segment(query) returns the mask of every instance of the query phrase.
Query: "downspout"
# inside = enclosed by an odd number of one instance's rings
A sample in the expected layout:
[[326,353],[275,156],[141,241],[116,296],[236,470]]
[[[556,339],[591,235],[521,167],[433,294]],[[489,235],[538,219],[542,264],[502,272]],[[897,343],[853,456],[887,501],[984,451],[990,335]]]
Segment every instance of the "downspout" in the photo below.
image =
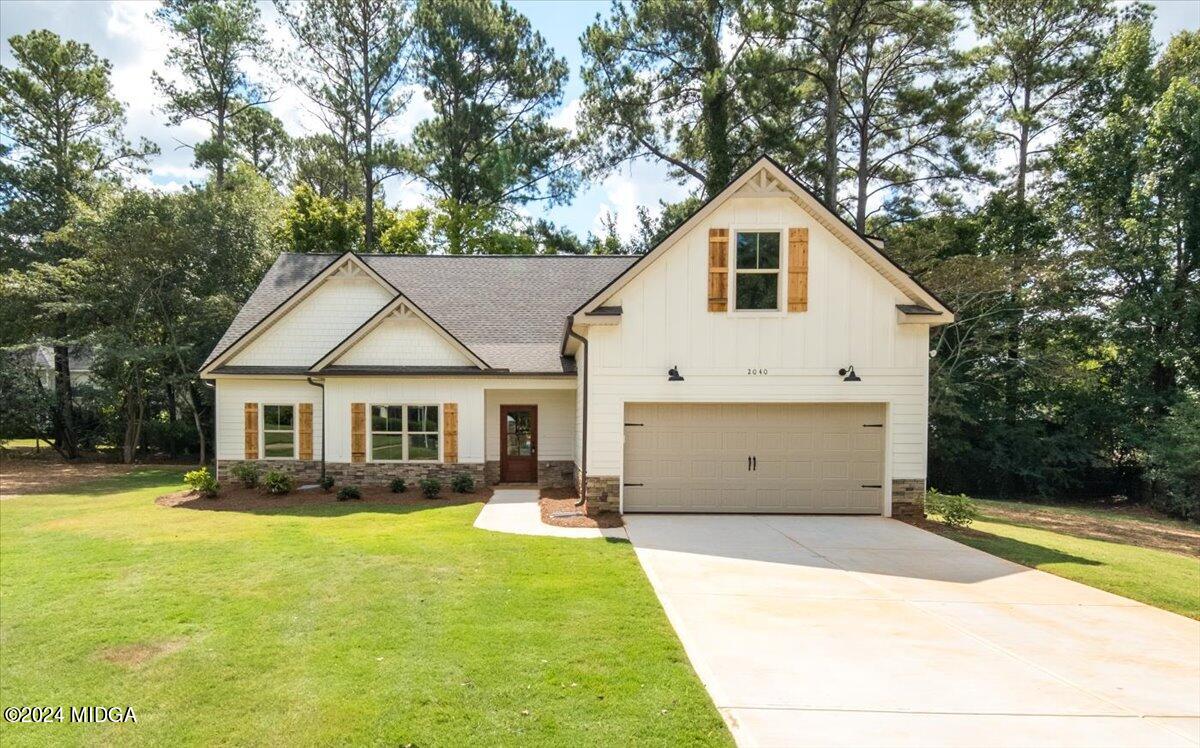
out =
[[217,458],[217,420],[218,414],[217,399],[217,391],[215,385],[215,381],[204,379],[200,379],[201,383],[213,390],[213,431],[212,448],[213,474],[219,481],[219,472]]
[[308,383],[313,386],[318,387],[322,390],[321,411],[322,431],[320,469],[320,475],[323,482],[326,476],[326,459],[325,455],[326,443],[325,395],[325,387],[323,383],[318,383],[311,377],[307,377]]
[[586,338],[576,333],[572,328],[573,318],[568,321],[568,333],[570,337],[580,342],[584,356],[583,367],[583,378],[582,419],[583,423],[581,444],[580,485],[580,498],[574,506],[581,507],[585,505],[587,498],[587,453],[589,424],[588,419],[588,365],[589,361],[588,342]]

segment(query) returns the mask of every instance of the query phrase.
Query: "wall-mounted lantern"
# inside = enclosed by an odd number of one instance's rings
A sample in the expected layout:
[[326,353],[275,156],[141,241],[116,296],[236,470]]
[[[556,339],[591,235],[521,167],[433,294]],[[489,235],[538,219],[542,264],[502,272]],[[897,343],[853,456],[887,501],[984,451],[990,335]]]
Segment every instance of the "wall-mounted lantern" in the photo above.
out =
[[843,377],[843,381],[850,382],[858,382],[862,379],[855,373],[853,365],[848,366],[850,367],[839,369],[838,374]]
[[684,377],[680,374],[677,366],[674,366],[669,369],[668,374],[668,381],[673,382],[684,381]]

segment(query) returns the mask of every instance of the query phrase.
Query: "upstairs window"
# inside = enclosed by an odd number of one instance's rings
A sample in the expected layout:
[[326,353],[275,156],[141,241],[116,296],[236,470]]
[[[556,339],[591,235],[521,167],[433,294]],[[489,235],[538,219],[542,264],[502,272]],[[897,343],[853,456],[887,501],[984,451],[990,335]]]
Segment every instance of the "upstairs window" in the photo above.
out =
[[373,405],[371,409],[371,460],[376,461],[438,461],[440,454],[439,408],[435,405]]
[[780,285],[780,247],[781,241],[779,232],[737,232],[736,239],[734,293],[734,309],[739,311],[754,310],[778,310]]
[[295,459],[295,430],[294,405],[278,405],[264,404],[263,409],[263,456],[267,459]]

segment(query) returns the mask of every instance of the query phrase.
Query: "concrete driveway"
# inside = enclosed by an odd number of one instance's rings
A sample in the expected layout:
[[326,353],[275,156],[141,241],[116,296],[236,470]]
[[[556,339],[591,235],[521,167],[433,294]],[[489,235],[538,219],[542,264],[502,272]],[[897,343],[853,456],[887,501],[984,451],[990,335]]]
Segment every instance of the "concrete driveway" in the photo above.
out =
[[804,746],[1200,746],[1200,622],[1020,566],[893,520],[875,517],[627,515],[628,535],[693,664],[741,745]]

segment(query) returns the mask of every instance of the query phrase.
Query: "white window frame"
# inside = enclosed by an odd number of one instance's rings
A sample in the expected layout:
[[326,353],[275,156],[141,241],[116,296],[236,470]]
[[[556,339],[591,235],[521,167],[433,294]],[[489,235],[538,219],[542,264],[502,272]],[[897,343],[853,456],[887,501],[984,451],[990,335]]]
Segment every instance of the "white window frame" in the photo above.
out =
[[[772,227],[743,227],[730,229],[730,241],[728,255],[728,299],[727,304],[728,314],[739,316],[781,316],[787,312],[783,301],[787,296],[786,282],[787,276],[788,247],[785,242],[785,233],[783,229]],[[737,238],[740,233],[769,234],[773,233],[779,235],[779,266],[775,269],[749,269],[739,270],[737,263]],[[739,309],[736,302],[737,296],[737,280],[739,274],[774,274],[778,275],[776,304],[774,308],[758,309]]]
[[[368,435],[367,456],[369,462],[390,463],[438,464],[443,462],[444,452],[444,418],[441,404],[431,403],[413,402],[415,403],[370,403],[367,407],[367,431]],[[378,433],[401,436],[402,453],[403,457],[399,459],[377,459],[373,457],[374,447],[373,411],[374,407],[400,407],[404,409],[401,418],[402,431],[387,431]],[[408,459],[410,434],[436,434],[438,438],[438,454],[435,459],[425,460],[416,460]],[[409,407],[427,407],[434,408],[438,415],[438,430],[433,432],[423,431],[409,432],[408,427],[408,411]]]
[[[296,460],[298,456],[298,405],[294,402],[272,402],[268,403],[260,403],[259,428],[260,450],[261,460]],[[292,452],[290,456],[267,456],[267,448],[266,435],[268,431],[266,427],[266,407],[287,407],[292,409]],[[286,433],[281,429],[272,429],[271,433]]]

